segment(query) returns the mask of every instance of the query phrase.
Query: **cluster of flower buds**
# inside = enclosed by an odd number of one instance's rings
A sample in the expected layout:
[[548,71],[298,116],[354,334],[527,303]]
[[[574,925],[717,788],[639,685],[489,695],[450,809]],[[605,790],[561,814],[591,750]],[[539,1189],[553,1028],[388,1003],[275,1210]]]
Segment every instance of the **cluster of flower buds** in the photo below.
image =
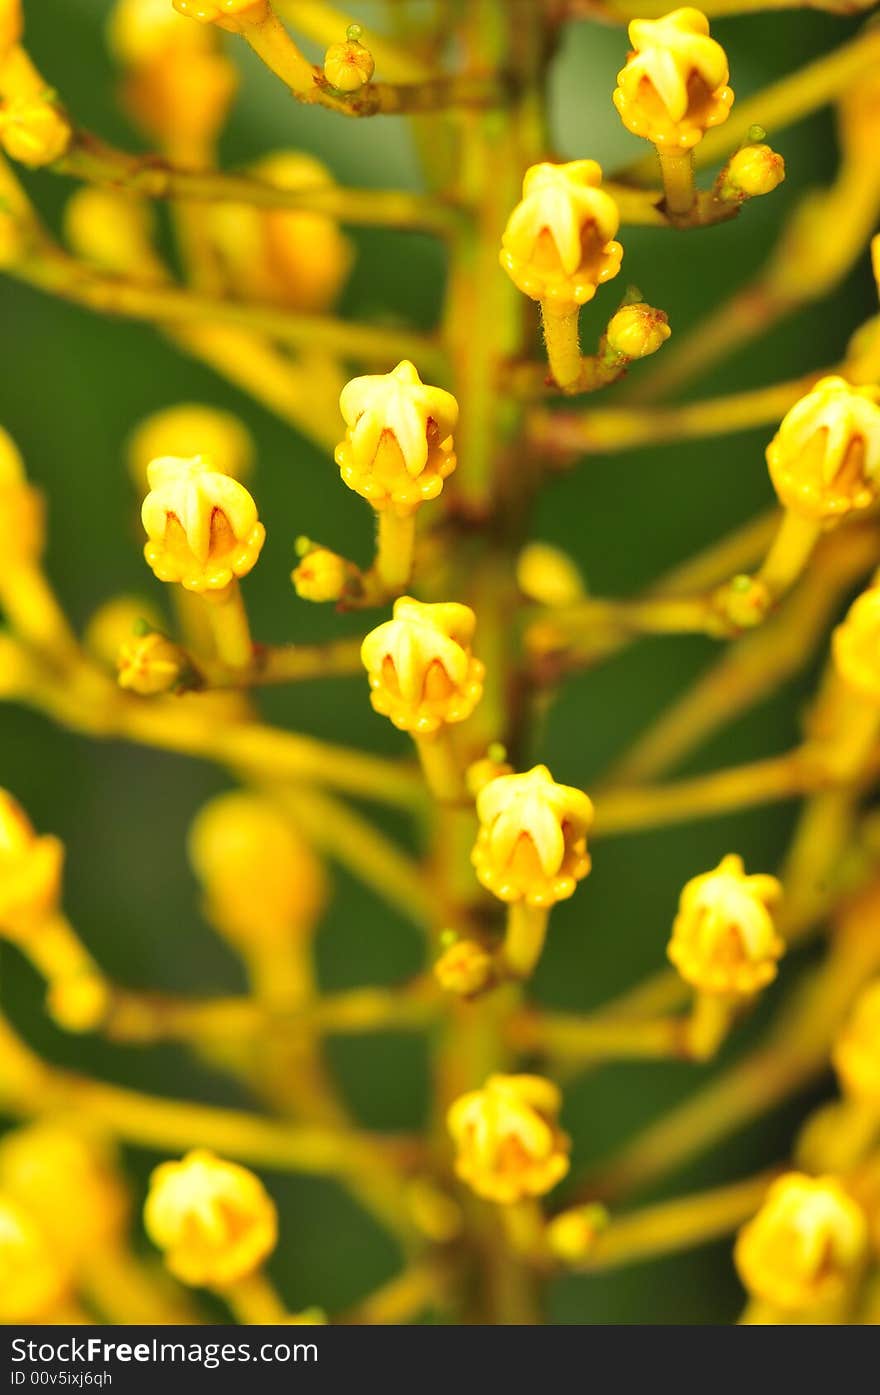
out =
[[371,630],[363,641],[361,655],[369,677],[372,705],[377,712],[388,717],[399,728],[419,736],[428,736],[442,727],[465,720],[473,712],[482,694],[484,666],[471,652],[476,620],[472,609],[457,603],[425,604],[406,596],[395,602],[392,619]]
[[501,265],[522,293],[560,311],[569,311],[591,300],[599,286],[618,274],[624,250],[615,239],[620,220],[615,200],[601,188],[602,170],[594,160],[581,160],[559,165],[544,163],[530,167],[523,180],[523,198],[511,214],[502,238]]
[[164,1162],[153,1171],[143,1217],[148,1235],[163,1253],[168,1269],[185,1284],[223,1290],[254,1274],[273,1250],[277,1240],[277,1213],[273,1202],[258,1178],[250,1171],[201,1149],[189,1153],[179,1162]]
[[142,506],[142,521],[149,540],[144,549],[145,559],[159,580],[179,583],[187,589],[201,594],[222,591],[236,578],[245,576],[255,565],[265,538],[265,529],[259,521],[253,498],[238,481],[217,470],[202,455],[191,458],[163,457],[150,463],[147,472],[150,489]]
[[735,1249],[735,1260],[741,1278],[750,1295],[787,1315],[810,1314],[844,1299],[861,1272],[867,1257],[867,1223],[863,1211],[834,1177],[811,1177],[795,1172],[785,1174],[772,1184],[760,1211],[739,1233]]
[[710,37],[708,20],[701,11],[686,6],[656,20],[634,19],[628,27],[632,51],[619,75],[613,99],[624,125],[636,135],[646,138],[662,149],[690,150],[700,141],[707,130],[726,121],[733,101],[726,54],[720,44]]
[[562,1099],[558,1088],[550,1081],[534,1075],[491,1075],[482,1088],[461,1096],[448,1111],[448,1126],[457,1150],[456,1174],[480,1196],[495,1203],[508,1204],[547,1193],[566,1175],[569,1167],[570,1141],[557,1125]]
[[786,947],[775,926],[772,913],[782,894],[779,880],[767,874],[746,875],[741,857],[728,854],[714,870],[691,879],[683,889],[667,953],[685,980],[703,993],[735,997],[752,995],[774,979],[778,962]]

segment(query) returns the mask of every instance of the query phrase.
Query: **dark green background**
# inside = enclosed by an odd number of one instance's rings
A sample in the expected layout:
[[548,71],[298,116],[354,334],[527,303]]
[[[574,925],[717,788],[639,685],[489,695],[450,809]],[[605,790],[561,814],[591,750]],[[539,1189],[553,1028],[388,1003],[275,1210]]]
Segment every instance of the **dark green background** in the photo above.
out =
[[[125,590],[165,600],[142,562],[122,444],[133,423],[148,411],[186,399],[221,404],[241,414],[258,440],[259,466],[253,487],[269,532],[261,563],[247,583],[248,603],[261,640],[303,639],[339,633],[344,624],[328,611],[299,602],[288,581],[294,536],[304,531],[366,562],[370,546],[370,511],[340,484],[336,467],[296,434],[140,326],[105,322],[4,281],[0,287],[3,339],[0,414],[51,500],[50,572],[75,621],[82,623],[103,600]],[[192,813],[225,779],[204,765],[117,745],[85,742],[22,710],[0,710],[0,782],[19,796],[40,829],[57,832],[69,846],[66,906],[87,943],[114,978],[133,986],[223,993],[241,986],[237,964],[200,918],[182,843]],[[593,459],[547,489],[534,534],[570,547],[598,594],[625,594],[770,502],[762,431]],[[558,908],[535,990],[544,1002],[585,1009],[659,966],[681,883],[735,848],[753,871],[775,868],[795,814],[784,807],[596,844],[594,873],[574,900]],[[625,276],[668,313],[676,334],[747,278],[769,249],[781,219],[805,187],[830,180],[835,158],[831,121],[824,113],[773,139],[787,160],[787,183],[733,223],[694,235],[625,229]],[[600,671],[572,681],[536,751],[565,782],[585,785],[714,654],[709,641],[687,638],[644,641]],[[231,165],[287,145],[319,154],[345,184],[418,186],[417,164],[403,124],[392,119],[353,124],[295,104],[234,42],[245,80],[223,153]],[[394,1270],[394,1249],[334,1186],[274,1175],[267,1180],[283,1211],[283,1242],[272,1267],[291,1305],[345,1306]],[[554,1286],[551,1315],[563,1322],[710,1322],[732,1318],[740,1298],[726,1244],[598,1279],[571,1279]],[[593,156],[608,169],[643,152],[617,119],[609,97],[626,47],[623,30],[582,23],[570,28],[550,78],[555,140],[563,157]],[[111,0],[24,0],[35,59],[82,123],[129,147],[137,141],[114,108],[114,77],[101,34]],[[227,1085],[175,1050],[112,1049],[54,1031],[40,1013],[40,986],[11,950],[3,949],[4,1001],[35,1043],[52,1059],[136,1086],[222,1102],[237,1099]],[[567,1090],[565,1121],[575,1140],[575,1171],[708,1077],[708,1068],[626,1064],[585,1077]],[[394,981],[420,967],[422,946],[416,933],[347,877],[340,875],[319,942],[321,979],[328,988]],[[699,385],[708,392],[764,383],[834,360],[873,301],[864,263],[835,297],[782,325]],[[432,242],[420,237],[363,231],[344,309],[354,317],[401,315],[430,326],[441,302],[444,265]],[[428,1059],[412,1039],[368,1038],[333,1042],[332,1059],[359,1115],[373,1127],[419,1126],[424,1110]],[[740,97],[850,36],[854,24],[806,11],[723,21],[712,27],[729,52],[733,86]],[[404,750],[402,738],[370,711],[363,682],[356,679],[275,692],[261,700],[270,719],[310,733],[381,750]],[[692,770],[772,754],[794,741],[803,686],[796,682],[701,752]],[[669,1191],[737,1176],[785,1153],[802,1101],[669,1181]],[[69,188],[44,174],[27,180],[42,209],[55,221]],[[611,302],[601,297],[583,318],[597,332]],[[131,1154],[139,1186],[155,1157]],[[723,1061],[744,1047],[741,1033]]]

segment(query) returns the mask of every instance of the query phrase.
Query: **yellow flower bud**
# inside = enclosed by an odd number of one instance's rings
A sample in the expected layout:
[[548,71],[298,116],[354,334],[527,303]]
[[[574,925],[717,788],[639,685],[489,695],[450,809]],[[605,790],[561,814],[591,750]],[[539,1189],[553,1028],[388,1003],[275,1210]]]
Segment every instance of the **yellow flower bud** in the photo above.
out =
[[834,1177],[813,1178],[791,1171],[772,1184],[758,1213],[740,1232],[735,1247],[735,1260],[742,1282],[752,1295],[787,1312],[807,1311],[843,1296],[863,1266],[868,1241],[865,1214]]
[[204,52],[212,46],[214,40],[205,30],[187,21],[172,5],[169,0],[117,0],[108,22],[108,41],[112,53],[119,62],[129,67],[142,67],[167,56],[169,51],[177,49],[187,52]]
[[335,602],[340,600],[352,575],[352,568],[346,559],[326,548],[316,547],[308,550],[291,574],[291,578],[299,598],[315,602]]
[[513,767],[506,761],[506,749],[499,745],[489,748],[486,755],[468,766],[465,773],[465,783],[470,794],[475,798],[486,784],[502,775],[513,774]]
[[598,1236],[608,1223],[609,1217],[605,1208],[597,1204],[588,1204],[565,1211],[553,1218],[546,1227],[546,1240],[551,1253],[564,1264],[575,1265],[584,1260],[590,1253]]
[[187,459],[168,456],[152,461],[147,472],[151,490],[142,506],[142,521],[149,540],[144,549],[146,561],[160,581],[181,583],[186,589],[201,593],[225,589],[236,577],[245,576],[255,565],[265,538],[265,529],[259,521],[254,500],[240,483],[215,469],[202,455]]
[[[244,213],[256,221],[261,246],[250,259],[261,263],[261,268],[252,265],[248,272],[258,293],[259,285],[255,272],[266,279],[266,288],[261,297],[310,314],[326,311],[336,300],[349,273],[353,258],[352,245],[332,217],[305,209],[257,211],[249,208]],[[312,156],[296,151],[281,150],[265,156],[250,168],[251,175],[285,190],[294,192],[332,188],[335,181],[326,166]],[[247,271],[244,284],[250,284]]]
[[600,285],[617,275],[624,251],[614,239],[620,223],[617,206],[612,197],[600,187],[603,171],[593,160],[581,160],[559,165],[544,163],[533,166],[524,174],[523,197],[510,216],[502,240],[501,265],[521,292],[533,299],[554,303],[560,308],[578,306],[592,299]]
[[843,1091],[850,1097],[880,1106],[880,980],[876,980],[860,993],[847,1021],[838,1034],[832,1050],[832,1060]]
[[607,343],[611,349],[629,359],[636,360],[656,353],[670,336],[671,332],[665,312],[641,303],[622,307],[611,319],[606,330]]
[[163,1252],[168,1269],[184,1283],[221,1289],[252,1274],[273,1250],[277,1239],[277,1209],[259,1179],[249,1170],[200,1149],[189,1153],[179,1162],[165,1162],[153,1171],[144,1213],[147,1234]]
[[618,76],[618,85],[612,97],[625,126],[632,132],[666,148],[690,149],[700,141],[706,130],[727,120],[734,97],[728,85],[729,73],[727,58],[723,48],[709,36],[709,23],[704,13],[686,6],[656,20],[634,19],[628,30],[633,49]]
[[37,836],[23,810],[7,791],[0,789],[0,927],[14,936],[26,932],[56,909],[60,896],[64,850],[59,840],[51,835]]
[[153,461],[161,457],[193,458],[201,455],[209,461],[211,469],[241,482],[251,475],[254,462],[254,446],[252,437],[240,419],[231,413],[214,407],[191,403],[184,403],[154,412],[138,424],[127,442],[126,454],[130,475],[139,493],[149,490],[148,468]]
[[691,879],[683,889],[668,948],[668,956],[686,981],[703,992],[726,995],[752,995],[776,977],[778,960],[784,952],[784,943],[776,930],[771,911],[781,897],[782,887],[776,878],[764,874],[746,875],[741,857],[732,854],[725,857],[714,870]]
[[492,960],[490,955],[478,942],[468,939],[460,939],[447,948],[434,965],[434,974],[441,987],[446,991],[462,997],[467,997],[479,992],[486,987],[492,977]]
[[63,113],[53,102],[43,98],[19,97],[7,102],[0,109],[0,144],[11,158],[31,168],[37,168],[53,163],[66,153],[72,137],[71,127]]
[[202,51],[176,46],[168,49],[151,62],[130,70],[123,88],[125,105],[133,120],[158,144],[172,146],[180,158],[193,158],[216,137],[227,116],[238,85],[238,75],[234,66],[224,54],[209,49]]
[[115,671],[119,652],[123,645],[129,642],[139,629],[161,630],[163,621],[151,602],[134,596],[122,595],[110,600],[100,607],[89,620],[84,637],[84,644],[89,653],[106,668]]
[[70,1286],[69,1272],[38,1225],[26,1210],[9,1197],[0,1196],[0,1322],[7,1324],[37,1322],[45,1322],[51,1318],[53,1308],[67,1296]]
[[0,58],[22,40],[24,25],[21,0],[0,0]]
[[94,1031],[105,1019],[111,1002],[111,992],[106,981],[98,971],[85,968],[81,972],[67,974],[50,982],[46,996],[46,1007],[51,1018],[66,1031],[77,1033]]
[[372,80],[375,67],[374,59],[368,48],[355,40],[332,44],[326,51],[323,66],[323,72],[326,79],[337,91],[349,94],[357,91]]
[[361,376],[348,382],[340,395],[340,409],[347,426],[345,439],[336,447],[335,458],[345,483],[379,510],[392,504],[399,513],[408,514],[426,501],[437,497],[456,464],[452,436],[458,417],[457,399],[442,389],[423,384],[413,364],[404,360],[389,374]]
[[267,14],[268,0],[173,0],[174,7],[182,15],[205,24],[216,23],[222,28],[227,28],[234,32],[237,28],[236,20],[240,18],[252,22],[258,21]]
[[852,387],[842,378],[833,375],[822,379],[788,411],[766,452],[771,478],[782,505],[805,517],[829,522],[871,506],[880,494],[880,389],[874,386]]
[[832,652],[837,671],[849,687],[872,704],[880,704],[880,586],[875,586],[862,593],[852,605],[843,622],[834,630],[832,638]]
[[519,554],[516,565],[516,579],[520,590],[525,597],[544,606],[568,606],[584,598],[585,591],[584,582],[577,564],[561,549],[543,542],[533,542],[526,545]]
[[529,906],[546,907],[572,895],[578,882],[588,875],[591,863],[585,839],[593,819],[593,804],[583,791],[556,783],[546,766],[539,765],[526,773],[502,775],[485,785],[476,799],[480,830],[471,856],[480,882],[497,897],[506,902],[526,901]]
[[321,863],[287,818],[268,800],[243,792],[232,792],[213,799],[201,809],[191,826],[188,845],[190,860],[205,891],[209,918],[233,943],[247,947],[255,942],[275,943],[312,928],[321,914],[327,896]]
[[64,232],[66,241],[74,252],[105,270],[120,274],[144,273],[144,249],[152,250],[154,223],[151,207],[143,200],[119,190],[84,186],[71,196],[64,208]]
[[472,609],[456,603],[425,604],[404,596],[394,603],[393,618],[370,631],[362,642],[361,657],[369,677],[372,705],[377,712],[388,717],[398,728],[421,735],[432,733],[443,725],[459,722],[471,715],[481,696],[484,666],[470,651],[476,622]]
[[132,636],[123,643],[117,655],[118,686],[144,696],[154,696],[167,693],[173,690],[186,670],[188,661],[184,651],[160,632],[153,631],[145,634]]
[[732,156],[725,171],[724,182],[732,190],[748,197],[763,196],[773,191],[785,178],[785,166],[783,157],[766,144],[754,144],[743,147]]
[[11,436],[0,426],[0,566],[7,570],[36,561],[42,553],[45,540],[45,511],[41,494],[27,482],[23,460]]
[[530,1075],[491,1075],[482,1088],[465,1094],[451,1106],[446,1120],[457,1149],[456,1174],[480,1196],[505,1205],[549,1192],[569,1170],[570,1139],[557,1127],[562,1098],[556,1085],[541,1077]]
[[104,1143],[76,1129],[55,1123],[37,1123],[11,1131],[0,1144],[0,1185],[5,1193],[17,1201],[34,1217],[55,1248],[74,1263],[88,1259],[97,1251],[120,1240],[128,1211],[127,1191],[116,1169],[114,1155]]

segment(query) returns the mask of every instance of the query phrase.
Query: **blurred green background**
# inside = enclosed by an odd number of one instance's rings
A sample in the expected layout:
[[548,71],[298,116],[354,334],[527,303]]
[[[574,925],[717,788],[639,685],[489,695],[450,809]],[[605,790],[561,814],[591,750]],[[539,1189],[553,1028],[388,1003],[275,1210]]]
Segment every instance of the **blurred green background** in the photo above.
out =
[[[257,635],[266,641],[317,638],[359,626],[297,600],[288,580],[294,536],[304,531],[366,562],[372,525],[363,502],[341,486],[335,466],[300,437],[141,326],[106,322],[5,281],[0,286],[4,350],[0,387],[0,420],[16,438],[51,503],[50,573],[75,621],[81,624],[103,600],[124,590],[165,600],[142,562],[133,495],[123,464],[123,443],[134,422],[153,409],[185,400],[220,404],[241,414],[258,441],[259,465],[253,488],[269,530],[265,553],[245,588]],[[184,835],[195,809],[227,781],[205,765],[123,746],[82,741],[27,711],[0,709],[0,781],[21,800],[40,829],[58,833],[68,845],[66,905],[82,936],[113,978],[135,987],[227,993],[242,986],[236,962],[200,918],[196,888],[184,857]],[[591,459],[546,490],[534,534],[569,547],[599,594],[626,594],[771,502],[760,432]],[[776,867],[796,811],[785,806],[596,844],[593,875],[575,899],[558,908],[535,988],[541,1001],[583,1010],[660,966],[680,885],[733,849],[756,871]],[[831,118],[826,112],[772,138],[787,160],[787,183],[734,222],[696,235],[625,229],[625,276],[668,313],[676,335],[748,277],[770,248],[783,215],[806,186],[829,181],[836,162]],[[717,652],[708,640],[685,638],[642,642],[608,665],[569,684],[535,753],[568,783],[585,785]],[[305,149],[325,159],[341,183],[419,187],[418,166],[404,124],[392,119],[353,124],[296,104],[233,42],[244,83],[222,154],[233,166],[282,146]],[[267,1180],[282,1209],[282,1245],[271,1267],[290,1304],[342,1308],[394,1271],[394,1248],[334,1185],[273,1175]],[[549,1315],[559,1322],[699,1323],[731,1320],[740,1300],[727,1243],[680,1258],[553,1286]],[[38,63],[81,123],[132,149],[138,142],[114,106],[115,77],[102,37],[112,0],[25,0],[29,43]],[[626,47],[623,29],[584,23],[570,26],[552,71],[550,95],[557,148],[564,158],[592,155],[608,169],[643,152],[617,119],[609,96]],[[241,1102],[229,1085],[174,1049],[114,1049],[53,1030],[41,1012],[41,987],[12,950],[3,947],[3,1001],[31,1040],[51,1059],[138,1087],[220,1102]],[[627,1064],[593,1073],[568,1087],[564,1120],[575,1141],[574,1173],[708,1078],[711,1068]],[[320,975],[326,988],[397,981],[421,966],[419,935],[341,874],[319,938]],[[834,360],[873,301],[866,261],[832,299],[793,318],[701,382],[700,393],[767,383]],[[354,317],[398,315],[430,326],[441,302],[444,269],[439,251],[423,236],[354,233],[358,256],[343,308]],[[427,1053],[415,1038],[366,1038],[332,1042],[331,1060],[359,1117],[376,1129],[420,1126],[426,1103]],[[738,98],[849,37],[853,22],[797,11],[719,21],[712,29],[727,49]],[[378,750],[404,751],[403,739],[371,712],[362,680],[298,686],[260,699],[267,716],[292,728]],[[772,754],[792,743],[807,678],[788,687],[702,751],[688,770]],[[667,1182],[666,1192],[736,1177],[784,1155],[805,1103],[802,1099]],[[36,201],[54,223],[70,188],[45,175],[27,179]],[[129,1159],[139,1187],[156,1158],[132,1152]],[[584,316],[588,333],[600,326],[610,302],[601,298]],[[742,1032],[721,1059],[724,1065],[749,1043]],[[358,14],[370,23],[380,7],[364,3]]]

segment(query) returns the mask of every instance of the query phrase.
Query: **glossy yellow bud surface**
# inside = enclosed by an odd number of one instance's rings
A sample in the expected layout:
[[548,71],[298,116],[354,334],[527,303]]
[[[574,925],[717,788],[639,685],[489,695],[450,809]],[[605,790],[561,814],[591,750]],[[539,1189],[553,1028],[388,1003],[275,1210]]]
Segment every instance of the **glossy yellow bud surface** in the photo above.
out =
[[861,1269],[867,1249],[867,1226],[864,1213],[834,1177],[813,1178],[792,1171],[773,1183],[758,1214],[741,1230],[735,1246],[735,1260],[742,1282],[752,1295],[788,1312],[805,1311],[842,1296]]
[[880,389],[873,386],[853,387],[839,376],[828,376],[820,381],[788,411],[766,453],[772,481],[782,505],[804,516],[827,522],[870,507],[880,494]]
[[763,196],[773,191],[785,178],[785,166],[783,158],[765,143],[744,146],[731,157],[726,170],[726,181],[736,190],[749,197]]
[[335,458],[345,483],[378,509],[392,506],[401,514],[410,513],[421,504],[440,495],[444,481],[456,466],[452,435],[458,419],[458,404],[453,396],[442,389],[423,384],[414,365],[405,359],[390,374],[361,376],[348,382],[340,395],[340,409],[347,426],[345,439],[336,447]]
[[526,773],[502,775],[486,784],[477,795],[477,808],[481,828],[471,856],[480,882],[497,897],[506,902],[524,901],[533,907],[547,907],[572,895],[578,882],[589,873],[591,862],[585,839],[593,819],[593,804],[583,791],[556,783],[546,766],[539,765]]
[[705,131],[726,121],[733,102],[727,58],[723,48],[709,36],[709,22],[701,11],[686,6],[656,20],[634,19],[628,29],[632,50],[621,72],[612,98],[624,124],[630,131],[668,149],[690,149],[700,141]]
[[491,1075],[483,1087],[458,1098],[448,1112],[448,1126],[456,1147],[456,1174],[484,1199],[505,1204],[548,1193],[569,1170],[569,1138],[557,1127],[562,1098],[557,1086],[542,1077],[527,1075]]
[[368,48],[356,41],[332,44],[326,51],[323,67],[324,77],[336,90],[348,94],[358,91],[372,79],[375,67],[373,57]]
[[621,220],[613,198],[601,188],[602,170],[594,160],[582,160],[559,165],[544,163],[530,167],[523,180],[523,197],[510,216],[502,240],[501,265],[520,290],[530,298],[555,304],[560,310],[578,306],[592,299],[600,285],[614,277],[619,270],[624,249],[614,240]]
[[669,338],[671,334],[666,313],[641,302],[623,307],[612,318],[607,326],[606,336],[609,347],[629,359],[636,360],[656,353]]
[[772,912],[783,892],[777,879],[765,874],[746,875],[741,857],[728,854],[714,870],[691,879],[683,889],[667,954],[687,982],[703,992],[727,995],[751,995],[776,977],[777,965],[785,946],[775,927]]
[[345,558],[326,548],[317,547],[308,551],[294,570],[291,577],[297,594],[300,598],[314,602],[337,602],[342,596],[351,574],[352,568]]
[[400,729],[423,735],[436,731],[440,726],[465,720],[480,700],[485,666],[471,654],[476,621],[473,611],[457,603],[426,604],[404,596],[394,603],[393,618],[372,630],[363,641],[361,656],[369,677],[372,705],[377,712],[386,716]]
[[180,583],[187,589],[198,592],[222,591],[234,579],[246,575],[255,564],[265,539],[265,529],[259,521],[254,500],[240,483],[215,469],[201,456],[187,459],[167,456],[153,461],[147,470],[150,489],[142,508],[142,520],[148,539],[143,555],[159,580]]
[[53,163],[66,153],[72,137],[71,128],[65,116],[52,102],[39,98],[22,97],[13,99],[0,107],[0,143],[7,154],[14,160],[31,168],[37,168]]
[[143,1217],[148,1235],[163,1253],[169,1270],[184,1283],[221,1289],[255,1272],[273,1250],[277,1240],[277,1209],[257,1176],[241,1166],[222,1160],[205,1150],[193,1150],[180,1161],[163,1163],[153,1171]]

